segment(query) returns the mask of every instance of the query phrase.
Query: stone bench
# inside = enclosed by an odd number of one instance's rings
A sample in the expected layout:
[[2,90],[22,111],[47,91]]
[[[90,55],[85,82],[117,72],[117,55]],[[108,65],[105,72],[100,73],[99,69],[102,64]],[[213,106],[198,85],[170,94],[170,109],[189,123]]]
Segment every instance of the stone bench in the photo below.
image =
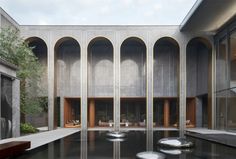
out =
[[13,141],[11,142],[0,144],[0,159],[12,157],[20,154],[26,150],[26,149],[30,148],[31,144],[30,141]]

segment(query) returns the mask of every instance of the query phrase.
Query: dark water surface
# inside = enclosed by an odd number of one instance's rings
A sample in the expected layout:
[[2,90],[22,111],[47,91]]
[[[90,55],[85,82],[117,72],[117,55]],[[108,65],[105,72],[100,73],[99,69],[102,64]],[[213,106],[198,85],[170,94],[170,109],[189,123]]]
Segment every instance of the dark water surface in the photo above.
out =
[[[163,137],[167,137],[178,136],[178,132],[174,131],[156,131],[152,133],[144,131],[128,131],[128,137],[123,141],[110,141],[110,139],[107,139],[105,130],[101,132],[97,131],[88,131],[88,133],[83,136],[80,132],[61,139],[40,147],[34,150],[27,152],[23,155],[18,157],[20,159],[85,159],[126,159],[135,159],[136,154],[139,152],[145,151],[153,149],[153,151],[161,152],[165,152],[167,159],[236,159],[236,149],[222,145],[209,142],[204,140],[188,137],[186,137],[195,143],[195,147],[192,149],[188,149],[183,151],[174,149],[165,149],[161,148],[157,145],[157,141]],[[167,152],[171,153],[173,154],[167,154]]]

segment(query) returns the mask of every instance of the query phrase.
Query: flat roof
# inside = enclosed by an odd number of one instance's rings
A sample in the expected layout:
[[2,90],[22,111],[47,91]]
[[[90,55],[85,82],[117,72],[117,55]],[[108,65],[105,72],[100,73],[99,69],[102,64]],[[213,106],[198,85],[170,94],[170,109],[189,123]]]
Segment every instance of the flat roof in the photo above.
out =
[[180,26],[180,31],[185,32],[183,31],[196,32],[207,32],[213,34],[214,34],[225,24],[229,21],[236,16],[236,0],[197,0],[193,7],[192,8],[183,21]]
[[19,24],[16,20],[15,20],[4,10],[0,7],[0,15],[2,15],[4,17],[13,25],[18,29],[20,25]]

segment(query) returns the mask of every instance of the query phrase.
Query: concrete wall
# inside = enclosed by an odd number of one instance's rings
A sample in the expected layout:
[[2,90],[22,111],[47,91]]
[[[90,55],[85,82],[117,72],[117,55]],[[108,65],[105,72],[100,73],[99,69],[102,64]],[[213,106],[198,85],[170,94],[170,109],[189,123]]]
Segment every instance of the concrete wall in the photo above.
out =
[[48,85],[47,78],[48,80],[47,68],[48,70],[47,61],[47,48],[46,44],[42,39],[35,37],[25,40],[27,41],[29,46],[33,48],[32,50],[35,55],[38,59],[41,65],[43,70],[42,71],[41,78],[39,83],[41,90],[39,96],[45,97],[46,95],[47,97],[47,91]]
[[[8,132],[11,133],[9,137],[18,137],[20,134],[20,126],[19,128],[20,122],[20,83],[18,79],[16,79],[16,74],[17,68],[13,65],[7,62],[0,59],[0,75],[2,76],[0,80],[1,86],[0,92],[1,96],[0,100],[4,100],[5,101],[0,101],[0,140],[2,136],[1,132],[4,130],[2,127],[2,122],[5,121],[4,126],[8,125],[10,129],[8,129]],[[8,79],[8,83],[2,83],[1,81],[3,78]],[[3,110],[12,111],[10,112],[1,112]],[[3,91],[2,88],[2,84],[5,89]],[[8,97],[7,98],[7,99],[4,98]]]
[[[81,111],[82,129],[87,129],[87,108],[88,94],[90,97],[90,77],[88,68],[89,66],[88,46],[91,40],[98,37],[104,37],[111,41],[114,50],[113,57],[113,71],[114,75],[113,86],[114,110],[114,115],[115,129],[119,129],[120,113],[120,97],[139,97],[137,96],[146,97],[147,121],[148,130],[152,128],[153,118],[153,93],[154,85],[153,73],[158,71],[154,66],[154,46],[156,41],[164,37],[170,37],[176,40],[179,46],[179,72],[175,75],[171,73],[170,74],[173,78],[167,82],[170,83],[175,82],[179,76],[178,84],[171,88],[171,84],[168,86],[170,90],[169,92],[176,94],[176,87],[178,87],[177,93],[179,97],[180,113],[180,120],[181,130],[184,127],[186,108],[186,47],[191,38],[198,37],[204,37],[207,39],[212,40],[203,33],[183,33],[179,32],[179,26],[21,26],[20,30],[22,37],[27,38],[37,36],[44,40],[47,45],[48,51],[48,93],[49,113],[48,118],[50,130],[54,128],[55,97],[60,93],[61,99],[61,115],[62,115],[64,110],[63,101],[66,91],[55,85],[56,76],[54,74],[56,70],[63,67],[55,65],[57,57],[54,49],[58,40],[64,37],[71,37],[79,43],[81,49],[80,52],[81,72],[75,76],[80,82],[76,84],[77,89],[76,90],[81,99]],[[127,53],[121,53],[121,47],[123,42],[129,37],[135,37],[142,40],[146,47],[146,52],[139,53],[132,47],[126,50]],[[168,61],[170,70],[175,67],[171,65],[171,60]],[[109,98],[111,95],[110,89],[106,95]],[[103,64],[97,68],[102,71]],[[97,94],[97,95],[105,96],[105,93]],[[61,124],[63,124],[63,116],[61,117]],[[103,84],[101,83],[95,83],[98,86]],[[107,57],[104,55],[103,63]],[[95,57],[99,60],[103,58],[101,57]],[[127,76],[134,77],[128,79]],[[166,94],[170,96],[174,95],[172,94]],[[107,77],[105,81],[109,81]],[[57,80],[61,82],[65,80]],[[109,87],[112,85],[109,82]],[[97,92],[98,88],[94,90]],[[171,92],[171,89],[175,90]],[[170,56],[165,58],[170,58]]]
[[57,63],[56,62],[57,78],[57,96],[74,97],[79,97],[80,95],[80,86],[81,78],[80,74],[81,72],[80,51],[80,47],[78,43],[74,40],[69,39],[63,42],[57,47],[59,48],[55,48],[55,55]]
[[140,43],[133,40],[129,40],[130,42],[131,43],[128,42],[124,44],[122,44],[121,49],[121,60],[120,85],[121,97],[146,97],[146,46]]
[[153,74],[154,82],[153,80],[154,86],[154,97],[177,97],[178,95],[178,81],[179,77],[178,72],[179,63],[178,65],[179,59],[179,51],[178,47],[173,44],[169,42],[167,42],[159,45],[155,45],[154,52],[154,70]]
[[209,51],[206,46],[205,46],[202,44],[195,44],[193,45],[189,45],[187,49],[187,93],[187,97],[193,97],[206,94],[208,93],[208,73],[209,69],[208,62]]
[[111,43],[108,43],[96,44],[96,42],[91,46],[89,46],[88,51],[88,97],[113,97],[114,92],[113,91],[114,72],[113,71],[113,47]]
[[12,27],[10,28],[17,29],[18,31],[19,27],[19,24],[12,18],[0,7],[0,27],[3,28],[7,28]]

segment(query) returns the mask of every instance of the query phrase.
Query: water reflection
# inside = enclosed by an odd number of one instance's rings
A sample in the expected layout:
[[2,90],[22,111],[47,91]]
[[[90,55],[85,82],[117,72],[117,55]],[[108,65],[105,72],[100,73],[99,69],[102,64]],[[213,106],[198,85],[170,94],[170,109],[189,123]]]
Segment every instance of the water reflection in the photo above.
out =
[[120,159],[120,142],[113,142],[113,159]]
[[178,131],[170,131],[167,133],[163,131],[145,132],[147,131],[131,131],[127,133],[127,137],[125,141],[114,141],[112,142],[107,140],[106,131],[99,132],[97,131],[84,131],[69,136],[59,140],[53,142],[49,144],[28,152],[17,158],[22,159],[64,159],[68,158],[73,159],[92,159],[96,158],[111,159],[134,159],[137,153],[147,151],[151,151],[164,153],[168,159],[190,159],[194,158],[199,159],[219,159],[217,158],[231,159],[235,158],[236,154],[235,148],[228,147],[218,144],[211,143],[206,141],[188,137],[187,138],[195,143],[194,149],[168,149],[162,148],[157,145],[158,140],[164,137],[171,137],[178,136]]
[[[81,159],[87,159],[87,131],[83,130],[81,132],[81,155],[80,153]],[[90,136],[93,140],[93,135],[89,135],[89,138]],[[94,146],[95,148],[95,145]]]
[[173,155],[180,155],[185,153],[189,153],[193,152],[193,149],[169,149],[159,148],[156,150],[160,150],[158,151],[162,152],[166,154]]
[[147,144],[146,142],[147,147],[146,145],[146,151],[153,151],[153,131],[148,131],[147,129],[146,133],[146,137],[147,141],[146,140]]

